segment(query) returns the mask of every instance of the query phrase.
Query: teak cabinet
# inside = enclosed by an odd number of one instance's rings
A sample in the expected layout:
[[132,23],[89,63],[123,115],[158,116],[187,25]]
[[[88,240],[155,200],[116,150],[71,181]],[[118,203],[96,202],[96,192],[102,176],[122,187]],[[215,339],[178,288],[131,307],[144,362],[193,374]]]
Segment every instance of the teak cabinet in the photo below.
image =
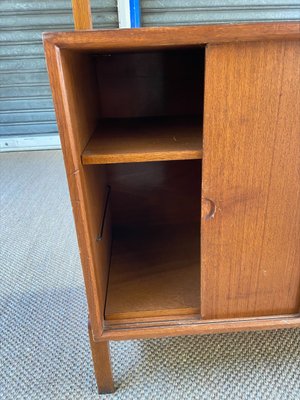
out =
[[300,32],[300,23],[261,24],[182,27],[52,33],[44,34],[44,42],[78,238],[89,309],[89,330],[96,375],[100,393],[113,391],[108,342],[114,340],[300,326]]

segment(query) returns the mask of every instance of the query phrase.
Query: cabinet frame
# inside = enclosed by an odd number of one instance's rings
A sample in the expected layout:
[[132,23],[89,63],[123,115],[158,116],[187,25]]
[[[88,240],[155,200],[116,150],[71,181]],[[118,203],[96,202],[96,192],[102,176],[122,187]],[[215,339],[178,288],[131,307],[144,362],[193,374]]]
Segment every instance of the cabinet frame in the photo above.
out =
[[[300,23],[271,23],[228,25],[210,25],[187,27],[173,27],[114,30],[66,32],[58,33],[45,33],[43,37],[51,86],[52,90],[63,152],[77,233],[86,288],[92,337],[95,342],[102,341],[209,333],[296,327],[300,327],[300,314],[250,318],[238,318],[222,320],[200,320],[195,317],[189,318],[179,316],[175,319],[164,318],[140,322],[136,320],[116,322],[108,322],[104,321],[105,284],[98,282],[93,245],[92,232],[94,228],[88,219],[86,207],[88,201],[86,197],[85,184],[93,184],[93,176],[86,177],[82,166],[81,155],[89,139],[89,135],[87,125],[92,126],[94,122],[93,109],[90,110],[90,116],[88,121],[80,124],[80,115],[75,123],[72,114],[74,110],[69,103],[70,96],[76,96],[76,91],[72,84],[72,77],[67,78],[63,72],[64,57],[74,57],[74,66],[77,58],[76,52],[68,54],[67,50],[112,52],[117,51],[139,51],[160,50],[229,42],[272,40],[300,40]],[[85,65],[86,73],[89,74],[89,65]],[[91,205],[96,206],[90,199]]]

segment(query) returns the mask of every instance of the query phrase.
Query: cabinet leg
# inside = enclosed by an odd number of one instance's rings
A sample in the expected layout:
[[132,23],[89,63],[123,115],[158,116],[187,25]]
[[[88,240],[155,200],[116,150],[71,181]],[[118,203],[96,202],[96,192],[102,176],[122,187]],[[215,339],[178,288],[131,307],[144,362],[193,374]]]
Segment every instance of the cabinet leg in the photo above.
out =
[[109,393],[113,393],[115,389],[114,390],[114,386],[111,365],[110,356],[109,341],[98,342],[94,342],[91,330],[89,325],[88,329],[89,333],[90,344],[94,366],[95,375],[97,383],[98,389],[99,394]]

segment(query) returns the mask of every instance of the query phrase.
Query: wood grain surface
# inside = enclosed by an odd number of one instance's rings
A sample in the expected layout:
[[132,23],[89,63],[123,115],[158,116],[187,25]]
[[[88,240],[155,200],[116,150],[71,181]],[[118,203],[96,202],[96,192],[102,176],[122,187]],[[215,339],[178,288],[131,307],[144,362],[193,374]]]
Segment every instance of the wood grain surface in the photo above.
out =
[[280,22],[277,23],[226,24],[212,25],[169,27],[160,27],[113,30],[84,31],[53,33],[44,33],[43,39],[52,43],[53,45],[64,48],[73,48],[90,51],[103,52],[123,52],[133,50],[152,50],[160,48],[164,49],[197,46],[209,43],[215,43],[230,42],[290,39],[300,40],[300,22]]
[[77,234],[86,289],[92,333],[97,336],[101,335],[103,328],[103,320],[110,251],[110,229],[109,218],[105,230],[104,240],[100,242],[96,241],[103,213],[106,191],[105,171],[103,166],[94,166],[84,167],[81,162],[81,155],[97,123],[97,113],[98,107],[96,91],[93,91],[95,71],[89,57],[75,52],[66,51],[62,52],[46,43],[45,48],[47,59],[47,63],[64,158],[65,165]]
[[90,140],[82,155],[82,160],[83,164],[103,164],[152,161],[202,159],[202,130],[200,118],[173,118],[146,118],[102,120]]
[[[200,225],[201,203],[201,187],[198,182],[201,182],[201,160],[187,160],[185,161],[152,162],[138,163],[112,164],[106,166],[107,181],[111,188],[110,204],[112,213],[112,223],[113,229],[125,229],[131,226],[135,227],[139,226],[142,229],[154,225],[174,225],[196,224]],[[198,238],[200,233],[199,228]]]
[[199,314],[199,267],[200,263],[199,240],[199,224],[191,224],[184,225],[158,225],[139,227],[130,226],[126,229],[115,231],[113,244],[105,314],[106,319],[132,318],[190,314]]
[[208,46],[206,56],[205,108],[204,119],[204,147],[202,193],[205,203],[209,202],[214,211],[208,215],[206,210],[202,220],[201,247],[202,260],[201,271],[201,316],[206,319],[254,316],[295,313],[299,312],[300,300],[300,110],[300,42],[279,41],[273,42],[230,44]]
[[110,357],[109,341],[95,342],[91,329],[90,325],[89,323],[88,330],[90,342],[90,346],[93,360],[95,375],[99,394],[109,393],[113,393],[115,389],[114,386]]
[[125,323],[121,321],[119,325],[110,326],[111,321],[105,322],[105,328],[101,337],[95,338],[96,341],[115,340],[143,339],[163,337],[202,334],[208,334],[245,331],[296,328],[300,328],[300,317],[298,313],[297,315],[279,315],[275,317],[238,318],[223,320],[201,320],[196,317],[186,316],[185,319],[173,316],[160,323],[156,321],[150,323],[142,322]]
[[85,30],[92,29],[93,27],[92,17],[91,10],[90,0],[72,0],[72,8],[74,21],[74,25],[76,30]]
[[204,83],[204,59],[205,47],[198,46],[194,48],[166,49],[162,48],[157,51],[145,52],[124,52],[108,54],[99,54],[92,57],[97,65],[97,81],[100,105],[99,112],[101,118],[125,118],[171,116],[177,117],[182,116],[198,116],[198,122],[202,124]]

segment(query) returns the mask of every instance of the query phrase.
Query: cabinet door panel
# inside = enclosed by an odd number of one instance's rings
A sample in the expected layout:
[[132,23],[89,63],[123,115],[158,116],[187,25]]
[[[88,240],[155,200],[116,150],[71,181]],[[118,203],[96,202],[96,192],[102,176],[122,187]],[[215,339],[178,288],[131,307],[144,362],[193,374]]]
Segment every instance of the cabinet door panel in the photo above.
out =
[[201,312],[203,318],[226,318],[295,313],[299,313],[300,293],[300,42],[266,42],[227,44],[208,46],[206,54],[204,125],[204,150],[202,192],[203,197],[202,212]]

